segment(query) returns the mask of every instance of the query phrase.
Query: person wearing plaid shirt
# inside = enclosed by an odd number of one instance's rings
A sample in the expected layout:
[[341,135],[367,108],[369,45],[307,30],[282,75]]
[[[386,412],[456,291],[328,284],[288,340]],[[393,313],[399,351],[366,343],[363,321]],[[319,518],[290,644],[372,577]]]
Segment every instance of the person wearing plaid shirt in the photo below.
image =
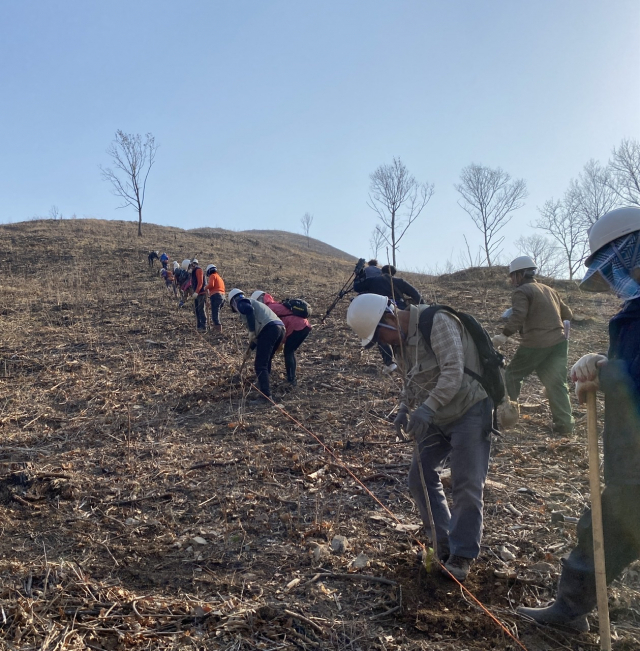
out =
[[[441,310],[434,315],[430,341],[426,340],[420,330],[420,316],[428,305],[411,305],[405,310],[399,310],[383,296],[365,294],[354,298],[347,311],[347,322],[361,339],[361,344],[366,347],[379,343],[391,345],[404,380],[401,402],[394,424],[400,437],[403,430],[418,443],[409,474],[409,488],[417,504],[426,528],[430,529],[426,500],[420,474],[421,464],[435,525],[439,558],[449,572],[460,581],[466,579],[472,562],[479,555],[483,523],[483,493],[489,462],[493,404],[483,388],[465,369],[480,375],[481,371],[478,353],[471,337],[456,316]],[[439,476],[448,457],[451,469],[453,506],[449,508]]]

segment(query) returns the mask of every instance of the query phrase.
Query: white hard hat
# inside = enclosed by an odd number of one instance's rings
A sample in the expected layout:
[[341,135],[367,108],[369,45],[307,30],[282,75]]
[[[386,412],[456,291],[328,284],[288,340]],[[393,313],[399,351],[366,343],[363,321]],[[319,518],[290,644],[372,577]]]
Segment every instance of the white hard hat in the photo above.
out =
[[511,261],[509,268],[509,274],[519,271],[527,269],[537,269],[537,265],[533,259],[529,256],[523,255],[525,256],[520,256]]
[[375,294],[361,294],[352,301],[347,311],[347,323],[356,334],[360,337],[362,347],[367,346],[371,341],[375,333],[377,327],[388,306],[389,302],[387,297]]
[[188,259],[184,259],[181,264],[182,269],[186,271],[187,271],[191,263],[192,262]]
[[210,264],[208,265],[207,266],[205,272],[208,276],[211,271],[216,271],[217,269],[217,268],[214,264]]
[[228,297],[230,303],[238,296],[244,296],[244,294],[242,290],[235,288],[229,292]]
[[595,253],[605,245],[623,236],[636,231],[640,231],[640,208],[634,207],[623,207],[608,212],[592,225],[588,232],[590,251],[590,255],[585,261],[585,265],[589,266]]
[[159,255],[159,251],[155,251],[156,255]]
[[259,300],[265,293],[265,292],[261,290],[255,290],[251,295],[250,299]]
[[199,264],[199,263],[197,259],[198,258],[193,258],[191,262],[193,263],[191,264]]
[[174,261],[173,264],[173,269],[175,270],[179,268],[180,266],[180,264],[176,261]]

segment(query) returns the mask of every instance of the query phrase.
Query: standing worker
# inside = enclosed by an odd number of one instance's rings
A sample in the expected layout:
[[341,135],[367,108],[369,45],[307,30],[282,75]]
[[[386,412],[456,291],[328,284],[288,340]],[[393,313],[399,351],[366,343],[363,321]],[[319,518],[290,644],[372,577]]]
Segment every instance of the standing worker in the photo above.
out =
[[251,298],[267,305],[282,321],[285,327],[285,332],[284,357],[287,380],[292,386],[297,386],[297,380],[296,376],[297,364],[295,353],[302,344],[313,328],[306,317],[294,315],[289,308],[283,302],[276,302],[270,294],[260,290],[255,290],[252,295]]
[[209,264],[206,269],[205,273],[207,280],[206,293],[210,298],[210,302],[212,318],[212,326],[218,333],[222,333],[222,328],[219,315],[225,299],[225,288],[224,281],[218,273],[216,265]]
[[[482,373],[478,351],[469,333],[456,316],[443,310],[426,314],[427,305],[412,305],[406,310],[400,310],[383,295],[366,294],[354,298],[347,311],[347,322],[360,338],[362,346],[368,347],[378,342],[391,345],[406,380],[399,409],[394,424],[400,437],[402,428],[418,443],[409,474],[409,488],[421,514],[426,531],[431,529],[420,471],[421,464],[435,526],[439,559],[456,579],[464,582],[469,572],[471,564],[480,552],[483,518],[483,492],[489,464],[493,403],[478,380]],[[449,510],[440,477],[446,457],[450,459],[453,507]],[[425,317],[432,317],[430,333],[425,337]]]
[[202,333],[206,332],[206,316],[205,311],[206,295],[206,291],[204,273],[202,269],[199,265],[198,260],[194,258],[191,262],[191,286],[193,291],[194,303],[194,312],[196,316],[197,330]]
[[568,345],[563,322],[572,318],[572,311],[561,299],[555,290],[535,280],[537,265],[530,256],[520,256],[512,261],[509,268],[511,285],[516,288],[512,295],[512,311],[500,335],[493,336],[492,341],[495,347],[502,346],[515,332],[522,332],[521,343],[505,372],[505,384],[510,399],[517,402],[521,389],[523,379],[535,371],[546,390],[553,421],[553,432],[560,435],[572,433],[574,425],[567,383],[567,361]]
[[259,400],[271,400],[270,377],[272,360],[285,336],[285,328],[283,323],[273,311],[255,299],[246,298],[240,289],[234,288],[229,292],[229,303],[232,310],[238,314],[249,332],[249,344],[251,349],[255,349],[255,370],[259,389],[261,393]]
[[150,251],[148,254],[148,263],[150,267],[154,266],[155,259],[158,259],[159,255],[159,251]]
[[[628,207],[614,210],[601,217],[589,230],[590,255],[585,262],[588,270],[580,286],[583,290],[596,292],[612,290],[625,302],[622,308],[609,322],[609,350],[607,356],[591,353],[580,358],[571,371],[579,401],[584,402],[587,392],[598,388],[604,392],[605,404],[603,442],[605,487],[601,497],[602,501],[606,579],[609,584],[633,561],[640,558],[640,406],[640,277],[640,208]],[[591,511],[587,509],[577,525],[577,544],[564,563],[555,602],[546,608],[519,608],[519,612],[534,619],[537,623],[564,625],[583,631],[589,631],[587,616],[597,603],[593,547]]]
[[160,256],[159,260],[160,260],[163,269],[167,269],[167,267],[169,260],[169,256],[165,253],[167,252],[163,252]]

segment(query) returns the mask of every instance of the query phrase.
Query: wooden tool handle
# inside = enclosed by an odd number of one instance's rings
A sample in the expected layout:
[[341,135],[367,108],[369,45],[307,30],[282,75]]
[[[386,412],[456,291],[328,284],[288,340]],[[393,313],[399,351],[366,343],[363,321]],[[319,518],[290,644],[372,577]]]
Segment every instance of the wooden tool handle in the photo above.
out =
[[595,390],[589,390],[587,394],[587,420],[590,488],[594,559],[601,649],[605,651],[611,651],[611,641],[606,576],[600,483],[600,460],[598,442],[596,396]]

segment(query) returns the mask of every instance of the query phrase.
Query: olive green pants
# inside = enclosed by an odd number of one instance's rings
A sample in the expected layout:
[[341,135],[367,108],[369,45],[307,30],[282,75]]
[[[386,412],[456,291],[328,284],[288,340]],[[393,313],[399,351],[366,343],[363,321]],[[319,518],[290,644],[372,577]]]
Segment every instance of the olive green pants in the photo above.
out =
[[520,393],[523,379],[535,372],[546,390],[553,421],[553,429],[562,433],[568,433],[573,430],[574,421],[572,413],[567,382],[567,362],[568,342],[564,341],[553,346],[545,348],[532,348],[520,346],[506,370],[505,375],[506,389],[511,400],[517,400]]

